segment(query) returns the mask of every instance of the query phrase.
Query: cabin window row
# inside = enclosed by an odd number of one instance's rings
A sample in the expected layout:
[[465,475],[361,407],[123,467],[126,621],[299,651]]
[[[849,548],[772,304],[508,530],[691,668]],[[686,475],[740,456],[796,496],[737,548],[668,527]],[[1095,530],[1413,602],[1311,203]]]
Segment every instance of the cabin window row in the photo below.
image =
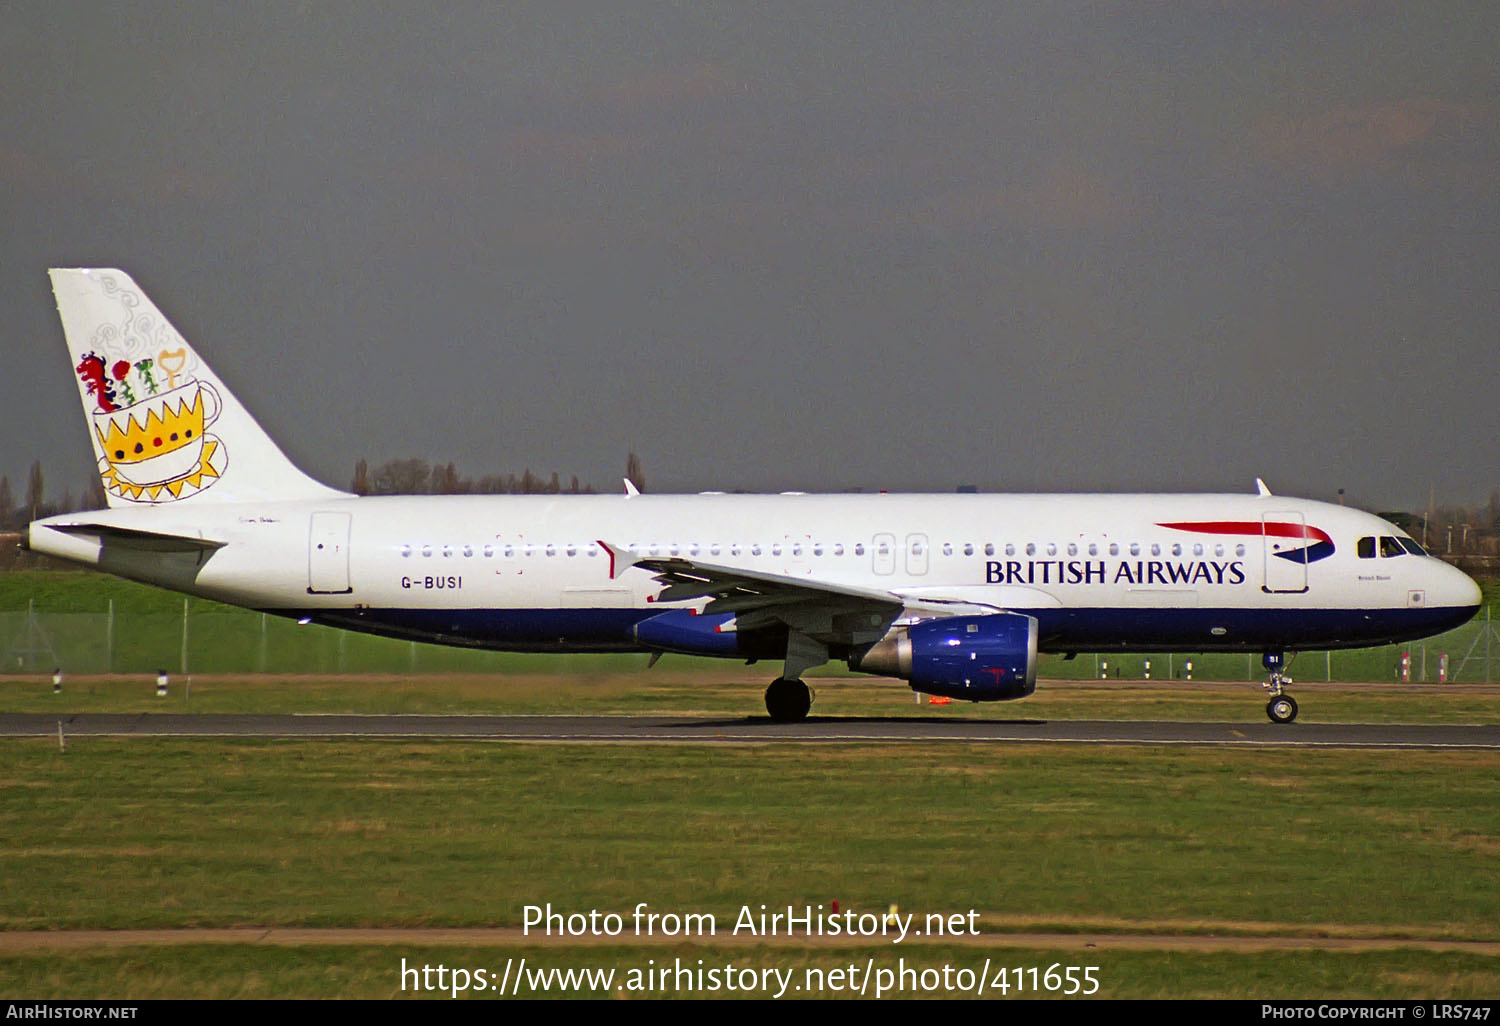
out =
[[[1033,543],[943,543],[939,546],[942,556],[974,556],[982,551],[984,556],[1068,557],[1109,555],[1193,557],[1224,557],[1232,551],[1236,557],[1245,557],[1248,548],[1241,544],[1175,543]],[[884,541],[868,546],[862,542],[847,546],[843,543],[753,543],[669,544],[631,543],[630,550],[651,557],[753,556],[846,556],[863,557],[869,551],[887,557],[903,547]],[[517,543],[513,544],[459,545],[405,544],[398,548],[402,557],[473,558],[477,553],[484,558],[509,558],[539,556],[597,557],[602,551],[596,543]],[[1374,538],[1360,539],[1360,556],[1367,559],[1374,555]],[[909,545],[911,554],[920,556],[927,551],[927,545],[916,540]],[[1385,552],[1384,543],[1398,540],[1382,538],[1382,555],[1399,555],[1402,551]],[[1370,554],[1365,554],[1365,543],[1370,542]]]

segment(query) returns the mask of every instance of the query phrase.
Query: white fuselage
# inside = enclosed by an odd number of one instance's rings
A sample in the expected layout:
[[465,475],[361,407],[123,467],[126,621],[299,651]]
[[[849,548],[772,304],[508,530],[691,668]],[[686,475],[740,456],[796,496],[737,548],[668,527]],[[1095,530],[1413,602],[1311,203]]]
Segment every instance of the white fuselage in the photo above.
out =
[[[1038,619],[1042,651],[1309,649],[1359,646],[1424,636],[1467,621],[1480,599],[1471,579],[1436,559],[1381,542],[1405,537],[1386,521],[1346,507],[1269,495],[709,495],[372,497],[250,504],[186,503],[58,517],[31,526],[31,548],[223,602],[384,634],[504,650],[644,650],[631,626],[672,606],[654,601],[663,586],[642,566],[614,574],[615,551],[734,567],[819,588],[840,587],[894,594],[910,611],[1023,612]],[[49,528],[80,521],[214,540],[218,549],[167,553]]]

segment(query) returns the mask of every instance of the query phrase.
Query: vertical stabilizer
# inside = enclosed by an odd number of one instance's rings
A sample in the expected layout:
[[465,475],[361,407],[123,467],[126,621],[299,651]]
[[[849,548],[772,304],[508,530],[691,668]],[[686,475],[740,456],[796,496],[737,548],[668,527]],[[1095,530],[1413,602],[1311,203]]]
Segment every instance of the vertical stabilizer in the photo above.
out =
[[299,471],[128,275],[115,269],[52,269],[50,275],[103,486],[111,508],[182,502],[233,502],[309,499],[342,495]]

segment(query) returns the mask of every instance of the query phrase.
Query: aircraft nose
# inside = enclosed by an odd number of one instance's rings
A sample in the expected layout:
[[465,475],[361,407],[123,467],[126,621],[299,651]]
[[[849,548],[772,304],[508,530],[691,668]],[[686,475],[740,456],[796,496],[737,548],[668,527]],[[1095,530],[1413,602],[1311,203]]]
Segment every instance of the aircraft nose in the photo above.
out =
[[1441,564],[1442,574],[1432,597],[1439,599],[1435,604],[1451,608],[1468,610],[1471,615],[1478,610],[1483,600],[1482,592],[1478,584],[1464,572],[1447,564]]

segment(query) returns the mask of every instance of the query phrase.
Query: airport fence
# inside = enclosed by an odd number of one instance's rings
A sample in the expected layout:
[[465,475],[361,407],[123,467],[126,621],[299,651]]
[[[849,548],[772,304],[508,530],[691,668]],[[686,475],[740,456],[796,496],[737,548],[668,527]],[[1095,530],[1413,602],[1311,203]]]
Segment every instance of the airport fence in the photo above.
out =
[[[490,652],[375,637],[184,599],[179,614],[116,611],[113,601],[106,612],[39,612],[32,608],[0,614],[0,673],[48,673],[57,668],[71,674],[201,673],[418,675],[451,673],[618,672],[646,671],[643,656],[556,656]],[[1298,681],[1441,682],[1489,683],[1500,680],[1500,626],[1487,606],[1476,620],[1456,630],[1418,642],[1347,651],[1301,653],[1288,672]],[[1264,679],[1259,654],[1110,654],[1044,657],[1039,674],[1045,679],[1250,681]],[[837,665],[816,673],[838,673]]]

